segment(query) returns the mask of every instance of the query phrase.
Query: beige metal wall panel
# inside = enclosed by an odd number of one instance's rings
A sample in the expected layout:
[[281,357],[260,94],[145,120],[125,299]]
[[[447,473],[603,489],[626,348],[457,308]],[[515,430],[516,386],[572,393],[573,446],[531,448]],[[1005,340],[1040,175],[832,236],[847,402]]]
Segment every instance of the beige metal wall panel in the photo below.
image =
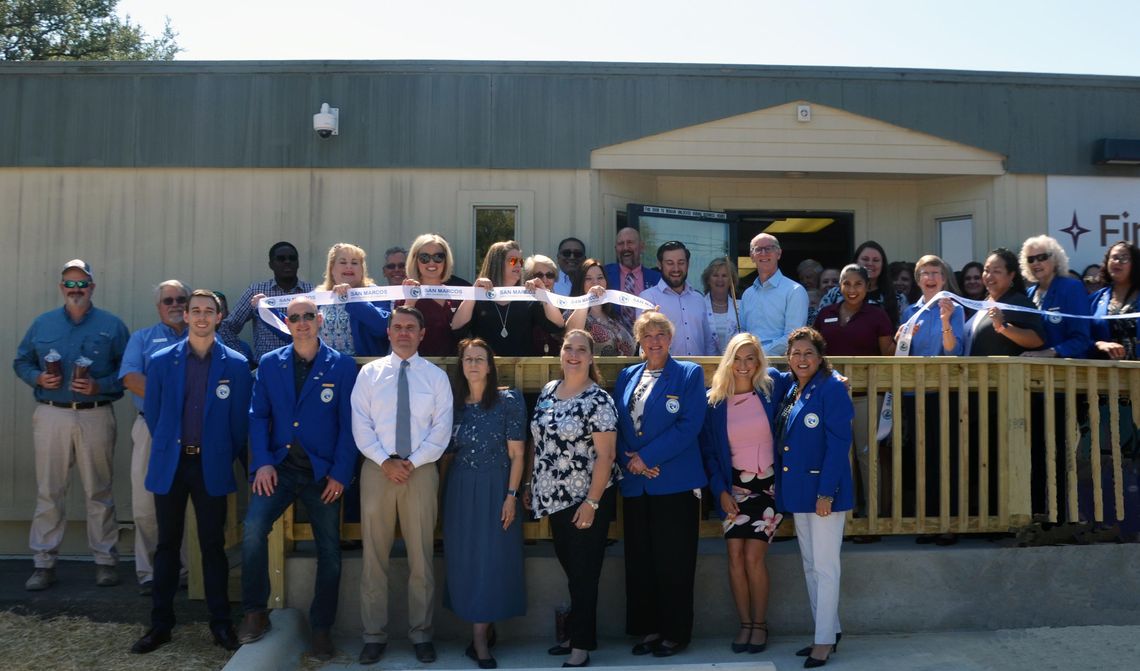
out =
[[[11,290],[5,304],[10,318],[0,328],[0,350],[9,372],[0,385],[0,519],[24,523],[31,517],[35,495],[30,418],[34,405],[31,390],[10,371],[16,348],[32,318],[62,304],[57,287],[59,266],[73,256],[91,262],[96,278],[95,304],[120,316],[132,331],[155,322],[152,286],[172,276],[197,287],[223,290],[234,301],[251,281],[268,278],[266,249],[277,240],[291,240],[301,250],[301,276],[317,283],[322,278],[328,246],[341,240],[361,245],[371,256],[373,276],[382,281],[382,251],[393,244],[407,245],[421,232],[438,231],[450,240],[471,235],[472,213],[458,207],[456,193],[476,189],[492,204],[499,194],[528,194],[532,207],[519,222],[519,237],[530,245],[523,251],[553,255],[558,240],[570,234],[583,238],[588,249],[613,248],[595,224],[592,171],[388,170],[36,169],[0,169],[0,232],[0,281]],[[115,459],[117,519],[130,521],[129,459],[133,407],[127,399],[115,404],[120,427]],[[83,519],[79,483],[75,481],[68,508],[71,520]],[[470,248],[457,250],[459,268],[469,277],[474,266]],[[0,552],[24,552],[27,548],[4,546]]]
[[[596,169],[738,171],[786,171],[924,175],[1002,175],[1005,171],[1001,155],[823,105],[798,101],[593,150],[590,165]],[[810,105],[811,121],[797,121],[797,107],[801,104]]]

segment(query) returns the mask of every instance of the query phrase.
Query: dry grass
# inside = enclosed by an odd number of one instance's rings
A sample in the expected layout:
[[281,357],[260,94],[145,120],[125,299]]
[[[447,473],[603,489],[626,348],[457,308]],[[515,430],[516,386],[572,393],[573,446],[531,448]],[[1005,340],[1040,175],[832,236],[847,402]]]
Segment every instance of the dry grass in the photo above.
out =
[[129,650],[134,641],[144,633],[144,628],[134,624],[94,622],[83,617],[60,617],[45,619],[32,615],[22,615],[11,612],[0,612],[0,667],[7,671],[32,670],[75,671],[97,669],[101,671],[202,671],[223,669],[231,654],[214,645],[206,626],[199,623],[176,627],[172,642],[147,655],[131,655]]

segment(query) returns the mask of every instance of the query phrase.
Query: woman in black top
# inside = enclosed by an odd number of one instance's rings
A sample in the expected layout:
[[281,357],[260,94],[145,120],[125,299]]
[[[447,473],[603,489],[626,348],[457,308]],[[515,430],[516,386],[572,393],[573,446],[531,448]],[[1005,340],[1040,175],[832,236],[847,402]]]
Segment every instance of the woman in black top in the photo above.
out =
[[[966,326],[966,334],[969,344],[967,353],[971,356],[1016,356],[1026,351],[1039,349],[1045,342],[1040,314],[1017,311],[1004,311],[997,307],[991,307],[987,312],[977,312]],[[1036,309],[1027,296],[1024,281],[1020,275],[1018,256],[1008,249],[999,248],[990,252],[984,264],[982,278],[987,291],[987,299],[996,302]]]

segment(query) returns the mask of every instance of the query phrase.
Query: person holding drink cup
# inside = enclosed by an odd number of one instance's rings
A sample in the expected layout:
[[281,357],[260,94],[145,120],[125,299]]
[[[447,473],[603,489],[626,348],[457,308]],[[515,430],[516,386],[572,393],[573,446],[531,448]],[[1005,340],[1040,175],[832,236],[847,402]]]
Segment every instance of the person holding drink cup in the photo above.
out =
[[117,427],[111,404],[124,394],[118,375],[121,360],[130,332],[119,318],[92,305],[95,283],[90,265],[81,259],[73,259],[62,266],[59,288],[65,302],[63,308],[50,310],[35,319],[20,343],[12,366],[20,379],[33,388],[37,404],[33,416],[33,440],[36,466],[37,502],[30,529],[29,546],[34,554],[35,571],[24,585],[30,592],[46,589],[56,582],[55,566],[66,523],[65,504],[72,462],[76,465],[85,492],[88,542],[96,563],[96,585],[109,587],[120,583],[116,568],[118,531],[112,492],[113,451]]

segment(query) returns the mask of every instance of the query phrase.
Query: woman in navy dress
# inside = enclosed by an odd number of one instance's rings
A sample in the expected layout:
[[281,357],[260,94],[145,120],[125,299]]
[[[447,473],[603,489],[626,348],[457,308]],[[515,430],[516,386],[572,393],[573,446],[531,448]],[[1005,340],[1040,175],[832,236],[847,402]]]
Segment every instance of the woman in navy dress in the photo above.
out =
[[760,653],[766,648],[768,633],[766,618],[769,592],[769,579],[765,556],[783,517],[776,508],[774,488],[775,478],[772,428],[777,408],[786,391],[788,375],[769,368],[759,340],[752,333],[739,333],[730,338],[712,381],[700,444],[711,491],[723,519],[728,558],[730,585],[741,627],[730,647],[734,653]]
[[465,652],[483,668],[497,668],[489,649],[488,633],[492,622],[525,614],[526,608],[521,522],[517,514],[519,488],[523,472],[525,429],[525,411],[521,396],[516,391],[499,388],[493,355],[485,341],[469,338],[459,344],[460,376],[453,382],[455,403],[453,457],[448,473],[444,501],[443,529],[447,554],[444,605],[465,620],[473,622],[473,641]]
[[853,405],[844,384],[832,375],[823,337],[815,329],[804,327],[792,332],[788,339],[787,358],[795,382],[786,395],[776,423],[775,452],[777,460],[776,496],[778,508],[793,514],[815,628],[813,644],[798,651],[797,655],[806,657],[804,668],[822,667],[838,644],[841,630],[838,615],[840,579],[840,550],[847,511],[853,508],[853,480],[848,456],[852,439]]

